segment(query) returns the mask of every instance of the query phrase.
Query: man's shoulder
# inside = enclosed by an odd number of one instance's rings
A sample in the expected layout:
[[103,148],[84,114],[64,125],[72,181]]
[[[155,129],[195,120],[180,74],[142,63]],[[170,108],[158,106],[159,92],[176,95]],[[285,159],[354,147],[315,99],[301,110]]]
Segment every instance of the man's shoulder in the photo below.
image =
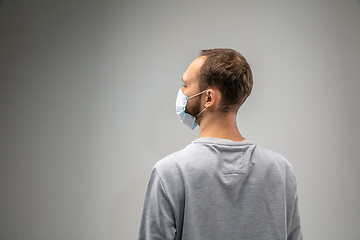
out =
[[184,160],[188,160],[191,155],[191,144],[184,148],[169,155],[161,159],[156,163],[154,167],[159,170],[163,170],[165,169],[177,167],[182,164],[183,164]]
[[268,169],[270,168],[279,170],[284,173],[288,173],[293,176],[294,176],[294,172],[293,168],[291,164],[286,157],[279,153],[269,149],[261,147],[262,146],[258,146],[254,149],[252,162],[259,165],[264,167],[264,169]]
[[257,146],[255,149],[254,154],[263,159],[271,160],[274,161],[278,162],[289,163],[287,159],[281,154],[272,150],[265,148],[261,146],[257,145]]

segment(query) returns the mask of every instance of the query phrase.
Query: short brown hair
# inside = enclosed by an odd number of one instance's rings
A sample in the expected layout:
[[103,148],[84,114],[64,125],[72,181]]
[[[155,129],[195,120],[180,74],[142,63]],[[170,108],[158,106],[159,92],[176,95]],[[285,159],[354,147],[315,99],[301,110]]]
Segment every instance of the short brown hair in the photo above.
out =
[[210,87],[214,87],[220,91],[222,99],[220,103],[220,112],[223,113],[234,112],[236,113],[240,107],[245,101],[251,92],[253,84],[253,78],[250,66],[243,55],[232,49],[220,48],[222,49],[216,49],[202,50],[199,55],[207,57],[200,70],[200,89],[204,90]]

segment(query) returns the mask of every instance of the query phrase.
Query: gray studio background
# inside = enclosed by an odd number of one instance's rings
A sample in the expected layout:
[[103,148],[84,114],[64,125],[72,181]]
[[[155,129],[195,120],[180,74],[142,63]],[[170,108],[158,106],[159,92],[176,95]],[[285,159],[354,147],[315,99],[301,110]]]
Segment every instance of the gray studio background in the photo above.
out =
[[242,134],[263,146],[283,154],[293,164],[297,177],[304,239],[315,240],[360,239],[360,106],[360,2],[355,0],[319,1],[102,1],[88,0],[56,1],[0,0],[0,239],[5,240],[71,240],[136,239],[144,194],[151,167],[161,158],[184,147],[197,137],[199,129],[191,131],[179,121],[175,113],[175,101],[183,73],[202,48],[229,47],[239,51],[249,60],[254,76],[253,93],[238,113],[238,124]]

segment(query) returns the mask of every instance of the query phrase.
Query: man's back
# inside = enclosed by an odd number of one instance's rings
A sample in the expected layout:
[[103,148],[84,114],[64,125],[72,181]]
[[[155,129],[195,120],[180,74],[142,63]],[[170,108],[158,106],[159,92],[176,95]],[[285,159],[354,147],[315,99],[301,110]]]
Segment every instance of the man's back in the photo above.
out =
[[223,139],[207,137],[198,139],[184,149],[166,157],[155,165],[151,174],[146,193],[139,234],[139,239],[300,239],[301,235],[299,215],[297,207],[297,196],[295,176],[291,166],[285,158],[278,154],[260,147],[253,142],[248,140],[239,142]]

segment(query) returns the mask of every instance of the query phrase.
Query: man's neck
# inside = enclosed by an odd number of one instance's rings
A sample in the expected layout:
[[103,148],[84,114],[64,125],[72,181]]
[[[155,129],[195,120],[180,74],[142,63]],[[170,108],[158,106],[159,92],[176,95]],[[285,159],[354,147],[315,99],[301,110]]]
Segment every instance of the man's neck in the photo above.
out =
[[202,138],[207,137],[211,137],[223,139],[228,139],[234,141],[242,141],[245,139],[240,133],[237,126],[236,121],[236,115],[234,114],[228,114],[226,115],[221,117],[215,116],[210,117],[209,115],[206,119],[202,119],[199,133],[199,137]]

